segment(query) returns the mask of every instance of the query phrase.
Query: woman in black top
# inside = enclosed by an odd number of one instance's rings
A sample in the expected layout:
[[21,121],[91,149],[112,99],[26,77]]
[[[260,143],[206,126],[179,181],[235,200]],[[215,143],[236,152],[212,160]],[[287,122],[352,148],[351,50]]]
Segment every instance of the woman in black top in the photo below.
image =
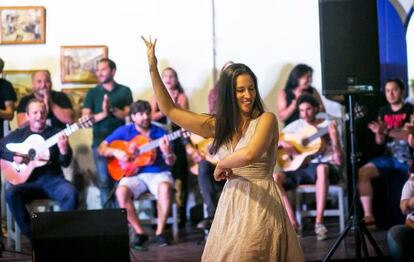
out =
[[325,110],[320,96],[318,92],[315,88],[311,86],[313,70],[310,66],[303,64],[299,64],[294,67],[289,75],[287,82],[284,89],[278,94],[277,99],[277,112],[280,120],[286,125],[298,119],[299,115],[296,104],[297,99],[303,94],[306,93],[313,95],[318,100],[320,105],[319,112],[324,112]]

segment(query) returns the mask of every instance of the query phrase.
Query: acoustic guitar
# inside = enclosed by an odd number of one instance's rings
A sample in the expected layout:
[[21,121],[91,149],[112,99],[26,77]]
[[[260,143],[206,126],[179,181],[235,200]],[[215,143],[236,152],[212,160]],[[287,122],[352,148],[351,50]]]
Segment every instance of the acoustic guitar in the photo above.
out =
[[[309,161],[312,156],[323,151],[325,148],[325,142],[321,137],[328,134],[328,127],[324,127],[319,129],[311,125],[306,125],[303,129],[299,130],[295,133],[288,134],[281,132],[279,139],[283,141],[287,142],[293,146],[297,154],[291,154],[291,152],[285,148],[279,147],[277,151],[277,162],[283,171],[294,171],[298,169]],[[342,118],[337,120],[344,121],[349,120],[349,115],[347,114]]]
[[[151,164],[155,161],[156,157],[156,149],[159,145],[161,138],[153,140],[143,135],[138,135],[129,141],[117,140],[114,141],[109,144],[110,148],[121,150],[127,153],[129,161],[121,161],[114,157],[109,158],[107,162],[107,167],[110,175],[114,180],[119,181],[121,178],[131,176],[135,174],[139,171],[140,167],[146,166]],[[181,137],[187,137],[191,134],[187,131],[181,129],[167,135],[168,141],[172,141]]]
[[[214,155],[210,153],[210,149],[213,141],[213,138],[205,138],[196,134],[192,133],[190,137],[190,140],[193,146],[202,157],[202,158],[215,165],[217,164],[219,160],[217,155],[215,153]],[[194,160],[195,159],[190,156],[188,157],[187,157],[189,165],[190,172],[194,175],[198,175],[198,162]]]
[[33,134],[29,136],[21,143],[8,143],[5,147],[16,156],[20,156],[29,161],[28,162],[19,164],[15,162],[11,162],[3,159],[0,160],[1,169],[4,174],[7,181],[13,185],[17,185],[26,182],[35,168],[46,165],[50,159],[50,152],[49,148],[57,144],[59,137],[63,134],[68,136],[79,130],[79,129],[91,127],[94,122],[94,118],[89,118],[85,119],[82,119],[78,122],[68,126],[64,129],[45,140],[43,137],[37,134]]
[[305,164],[310,157],[311,156],[319,152],[321,152],[324,147],[324,141],[320,138],[327,133],[327,129],[326,132],[318,132],[317,128],[311,125],[309,125],[293,134],[286,134],[282,132],[279,139],[286,142],[290,143],[294,148],[297,152],[297,154],[291,154],[289,151],[282,147],[278,148],[277,155],[277,164],[281,167],[283,171],[294,171],[300,168],[304,164]]

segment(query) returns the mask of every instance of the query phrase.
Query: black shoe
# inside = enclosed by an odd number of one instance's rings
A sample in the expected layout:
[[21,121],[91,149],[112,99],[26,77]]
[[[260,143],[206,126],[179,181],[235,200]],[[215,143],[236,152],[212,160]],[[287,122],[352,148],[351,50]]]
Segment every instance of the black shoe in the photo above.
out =
[[205,219],[201,221],[197,224],[197,228],[204,230],[209,230],[211,228],[212,222],[213,220],[209,218],[207,219]]
[[133,247],[138,250],[139,250],[143,249],[144,245],[144,243],[148,241],[148,235],[144,234],[136,234],[135,238],[133,242]]
[[161,235],[156,235],[155,239],[155,243],[159,246],[161,247],[168,246],[170,244],[167,238],[164,234],[159,234]]

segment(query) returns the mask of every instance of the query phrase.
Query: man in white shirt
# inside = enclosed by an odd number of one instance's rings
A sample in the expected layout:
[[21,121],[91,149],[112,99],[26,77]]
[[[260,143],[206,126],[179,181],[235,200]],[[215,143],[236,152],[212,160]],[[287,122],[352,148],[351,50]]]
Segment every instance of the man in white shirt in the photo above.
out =
[[[327,146],[322,146],[319,151],[308,157],[309,162],[302,164],[300,168],[294,171],[282,172],[275,173],[275,179],[280,186],[288,190],[296,187],[302,184],[316,184],[316,209],[317,211],[315,225],[315,232],[318,240],[323,240],[327,238],[327,230],[323,223],[323,215],[325,208],[327,194],[328,190],[329,180],[335,178],[335,165],[341,165],[341,156],[340,143],[336,123],[327,119],[317,118],[319,103],[313,96],[305,94],[298,98],[297,105],[300,118],[286,126],[283,130],[279,143],[279,148],[282,148],[289,153],[290,157],[294,158],[300,155],[295,145],[283,139],[287,134],[293,135],[307,128],[318,131],[327,127],[327,134],[321,137],[322,141]],[[293,214],[293,209],[286,196],[284,200],[288,213]],[[293,226],[297,226],[297,222],[293,215],[289,215]],[[310,132],[309,136],[314,134]]]

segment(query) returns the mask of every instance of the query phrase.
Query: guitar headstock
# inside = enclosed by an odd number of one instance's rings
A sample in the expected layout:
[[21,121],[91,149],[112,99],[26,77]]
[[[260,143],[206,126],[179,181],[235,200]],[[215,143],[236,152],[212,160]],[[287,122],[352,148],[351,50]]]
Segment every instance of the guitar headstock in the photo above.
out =
[[95,122],[95,120],[94,116],[85,116],[87,117],[83,117],[79,119],[78,123],[79,127],[84,128],[88,128],[92,127]]

